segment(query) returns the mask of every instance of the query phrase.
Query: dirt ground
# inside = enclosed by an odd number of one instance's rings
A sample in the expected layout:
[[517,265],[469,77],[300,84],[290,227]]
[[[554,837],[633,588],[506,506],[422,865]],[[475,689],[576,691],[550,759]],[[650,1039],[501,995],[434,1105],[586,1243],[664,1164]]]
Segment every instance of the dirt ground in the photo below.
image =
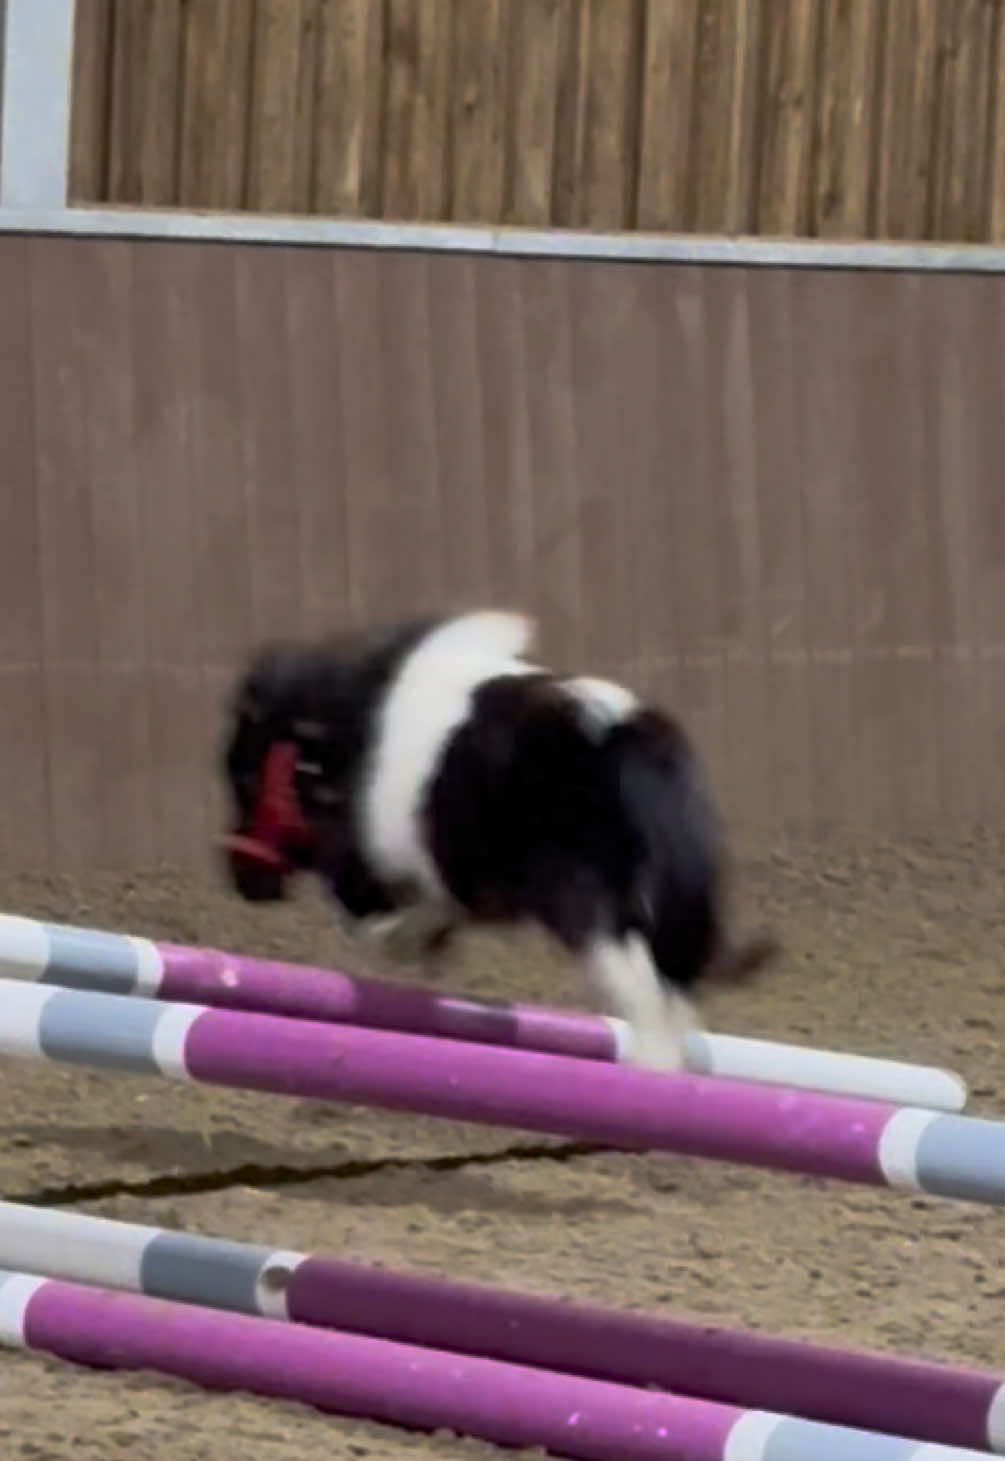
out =
[[[659,1155],[568,1156],[521,1153],[519,1133],[274,1098],[1,1062],[0,1167],[3,1193],[12,1197],[285,1247],[332,1250],[352,1257],[772,1330],[1005,1367],[999,1305],[1005,1294],[1003,1218],[987,1209]],[[758,987],[708,1005],[710,1027],[953,1065],[971,1082],[972,1106],[988,1114],[1005,1112],[1002,1035],[1005,840],[933,845],[790,847],[741,862],[742,904],[778,929],[787,945],[784,962]],[[499,1455],[486,1446],[445,1435],[419,1436],[240,1395],[215,1396],[155,1377],[93,1374],[35,1356],[0,1354],[0,1452],[11,1461],[156,1457],[161,1461],[301,1461],[305,1456],[453,1458]],[[320,903],[308,894],[281,912],[247,909],[220,890],[177,876],[59,880],[0,874],[0,908],[156,936],[361,968],[360,952],[338,946]],[[532,939],[514,947],[471,939],[443,984],[475,992],[577,1002],[576,980]],[[468,1158],[443,1170],[434,1160],[445,1155]]]

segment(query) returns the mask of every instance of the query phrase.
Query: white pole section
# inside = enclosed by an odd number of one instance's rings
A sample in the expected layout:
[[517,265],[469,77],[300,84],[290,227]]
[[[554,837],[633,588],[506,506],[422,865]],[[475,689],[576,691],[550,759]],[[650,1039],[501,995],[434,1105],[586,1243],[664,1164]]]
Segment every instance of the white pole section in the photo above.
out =
[[75,0],[0,0],[2,43],[0,50],[0,209],[63,209],[67,203]]

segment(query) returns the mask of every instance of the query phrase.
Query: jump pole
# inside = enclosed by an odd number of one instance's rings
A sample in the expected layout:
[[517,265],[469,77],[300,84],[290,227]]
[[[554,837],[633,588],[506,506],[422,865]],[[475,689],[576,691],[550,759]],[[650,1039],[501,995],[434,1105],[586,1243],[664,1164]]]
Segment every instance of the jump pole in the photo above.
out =
[[825,1455],[829,1461],[986,1461],[980,1451],[922,1443],[538,1369],[336,1331],[318,1329],[46,1278],[22,1272],[0,1272],[0,1344],[48,1353],[92,1367],[120,1370],[152,1370],[218,1390],[234,1389],[311,1404],[319,1409],[425,1431],[446,1429],[506,1446],[540,1447],[554,1454],[589,1461],[790,1461],[794,1457]]
[[[614,1062],[630,1054],[630,1029],[620,1020],[526,1004],[493,1003],[438,993],[426,988],[198,947],[190,947],[122,934],[0,914],[0,976],[115,993],[444,1037]],[[951,1070],[743,1037],[694,1032],[688,1038],[687,1065],[693,1073],[789,1086],[952,1112],[964,1110],[968,1091],[962,1078]]]
[[305,1254],[63,1211],[0,1202],[0,1267],[217,1309],[335,1329],[633,1386],[652,1386],[701,1399],[795,1415],[811,1420],[911,1437],[919,1441],[1005,1452],[1005,1377],[974,1369],[812,1344],[517,1293],[498,1288],[376,1268],[323,1255]]
[[376,1030],[74,990],[3,979],[0,983],[0,1054],[157,1075],[171,1079],[355,1104],[543,1133],[634,1150],[656,1150],[1005,1205],[1005,1123],[698,1075],[664,1073],[546,1054]]

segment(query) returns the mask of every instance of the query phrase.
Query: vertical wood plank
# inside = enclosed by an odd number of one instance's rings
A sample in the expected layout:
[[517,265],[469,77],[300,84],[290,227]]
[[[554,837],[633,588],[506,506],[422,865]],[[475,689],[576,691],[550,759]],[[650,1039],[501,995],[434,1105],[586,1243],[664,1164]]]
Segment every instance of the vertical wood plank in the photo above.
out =
[[[872,419],[870,438],[879,438],[881,466],[875,489],[877,498],[895,502],[885,528],[881,512],[872,517],[880,548],[888,535],[891,555],[882,584],[888,599],[892,656],[886,668],[897,710],[895,777],[898,784],[899,821],[904,831],[919,831],[939,824],[942,790],[938,691],[936,575],[930,569],[939,550],[935,514],[940,466],[924,383],[929,281],[922,275],[903,274],[888,282],[885,350],[889,357],[883,367],[895,385],[882,398],[873,391],[865,400]],[[888,474],[891,486],[884,490]]]
[[808,655],[807,594],[803,486],[807,478],[802,460],[803,442],[795,393],[798,370],[794,356],[793,281],[790,271],[752,270],[747,275],[753,351],[754,411],[754,460],[757,474],[766,651],[765,679],[768,708],[768,735],[772,753],[768,780],[776,827],[810,828],[816,819],[814,741]]
[[103,841],[100,796],[102,776],[99,702],[95,543],[92,496],[89,479],[86,428],[89,412],[88,381],[77,312],[76,239],[36,240],[30,254],[31,353],[34,371],[34,425],[37,444],[38,527],[41,570],[52,851],[56,865],[77,866],[100,862]]
[[312,189],[314,110],[316,72],[317,0],[257,0],[253,46],[254,61],[249,123],[248,206],[258,212],[297,212],[309,209]]
[[383,126],[384,156],[382,211],[385,218],[415,220],[443,218],[448,192],[448,128],[451,52],[452,6],[440,0],[388,0],[386,109]]
[[381,207],[382,137],[382,98],[384,86],[384,6],[381,0],[321,0],[319,19],[319,76],[316,106],[316,171],[313,204],[318,213],[379,218]]
[[990,201],[986,193],[990,159],[991,116],[994,10],[985,0],[954,0],[954,4],[940,6],[935,98],[937,119],[933,163],[933,201],[932,232],[937,238],[956,241],[981,241],[988,236]]
[[149,866],[155,861],[154,794],[151,771],[153,738],[148,687],[148,612],[145,577],[141,482],[147,465],[136,423],[134,342],[132,332],[132,268],[135,250],[125,241],[93,241],[76,248],[73,265],[76,306],[75,322],[87,408],[82,427],[94,549],[94,593],[96,605],[96,683],[95,726],[100,776],[101,864],[113,867]]
[[628,420],[625,474],[632,477],[625,503],[634,538],[633,571],[635,579],[636,636],[630,681],[640,692],[673,711],[679,710],[680,642],[673,557],[676,499],[667,471],[667,461],[675,460],[679,447],[676,417],[667,410],[667,377],[672,368],[673,345],[664,328],[665,297],[671,281],[659,265],[641,265],[625,278],[624,315],[632,330],[632,386]]
[[568,7],[567,0],[519,0],[512,12],[509,115],[510,127],[504,197],[504,221],[538,227],[553,222],[553,187],[558,139],[557,96],[564,55],[563,47]]
[[698,0],[647,0],[644,62],[642,72],[643,95],[637,216],[639,229],[678,231],[691,227],[691,139],[699,8]]
[[971,567],[975,588],[975,628],[979,661],[978,750],[981,769],[982,823],[985,828],[1000,826],[1005,810],[1005,766],[1001,753],[1001,728],[1005,721],[1005,500],[1000,492],[998,471],[1005,452],[1005,413],[1001,412],[995,372],[978,364],[997,359],[1005,333],[1005,315],[998,278],[969,279],[970,319],[974,341],[971,387],[975,392],[975,410],[983,425],[977,443],[979,457],[969,481],[971,496]]
[[873,170],[874,108],[877,97],[877,75],[883,8],[876,0],[834,0],[821,8],[820,30],[819,90],[816,99],[816,145],[814,154],[809,229],[814,236],[865,237],[869,231],[869,209]]
[[524,333],[523,354],[530,367],[522,381],[529,431],[531,479],[534,483],[535,578],[538,585],[537,602],[552,655],[565,664],[583,664],[583,595],[579,485],[576,478],[575,423],[569,382],[572,374],[569,286],[569,268],[560,261],[541,260],[520,272],[520,315]]
[[510,27],[513,7],[512,0],[464,0],[454,4],[453,33],[454,66],[451,81],[451,163],[449,216],[457,221],[499,222],[503,216],[509,84]]
[[622,280],[604,265],[584,262],[569,269],[570,329],[574,467],[578,491],[583,591],[581,601],[584,664],[594,672],[617,678],[630,670],[637,652],[636,606],[632,544],[629,537],[633,484],[626,474],[624,457],[626,413],[631,404],[620,363],[631,355],[631,341],[625,335],[626,316]]
[[481,390],[484,439],[485,511],[488,536],[490,584],[494,601],[537,610],[538,584],[535,568],[535,487],[531,472],[530,428],[525,384],[530,363],[526,356],[521,307],[523,278],[528,262],[508,257],[480,261],[476,282],[476,349]]
[[1005,79],[1005,19],[999,7],[995,12],[993,22],[992,54],[989,58],[992,89],[991,99],[993,120],[990,139],[990,170],[989,238],[993,243],[1005,239]]
[[[377,344],[383,355],[384,401],[393,510],[392,528],[382,550],[395,564],[395,594],[392,602],[400,613],[426,612],[437,607],[444,585],[444,528],[435,401],[430,367],[432,327],[428,273],[431,260],[428,253],[386,255],[383,262],[380,312],[376,321]],[[456,430],[465,430],[464,417],[470,410],[470,385],[467,381],[464,394],[454,405],[460,417]]]
[[767,685],[766,632],[762,575],[762,529],[755,450],[754,348],[745,271],[730,270],[711,278],[706,292],[709,368],[712,391],[708,404],[712,450],[715,454],[722,540],[720,594],[723,646],[723,696],[724,718],[722,788],[724,811],[734,824],[760,831],[771,827],[776,815],[770,796],[771,755]]
[[188,208],[240,209],[245,202],[247,125],[251,95],[252,39],[255,7],[244,0],[187,0],[184,21],[184,94],[179,145],[179,202]]
[[583,11],[583,63],[581,79],[583,115],[579,173],[575,180],[573,217],[577,226],[619,230],[634,226],[637,202],[641,116],[640,86],[644,35],[644,12],[638,0],[589,0]]
[[43,627],[43,590],[39,525],[39,443],[36,437],[34,392],[49,385],[33,366],[31,308],[31,253],[46,243],[11,234],[0,241],[0,336],[6,344],[0,355],[0,439],[5,443],[4,528],[0,536],[0,761],[7,770],[0,807],[0,854],[10,867],[44,866],[50,854],[50,813],[47,779],[48,747],[45,694],[46,675]]
[[925,603],[912,594],[911,561],[926,544],[924,476],[916,445],[906,441],[905,410],[910,364],[899,355],[894,300],[897,281],[862,272],[849,272],[833,292],[847,319],[856,322],[849,343],[845,372],[852,409],[848,442],[848,515],[845,539],[853,586],[852,630],[855,655],[855,725],[859,748],[859,780],[870,822],[894,835],[903,829],[907,804],[932,795],[935,787],[907,783],[931,769],[930,759],[918,747],[918,731],[924,708],[920,703],[907,710],[905,691],[912,689],[911,647],[926,628]]
[[190,414],[187,466],[192,518],[192,579],[196,603],[208,606],[200,624],[201,644],[200,666],[211,750],[202,767],[192,768],[190,795],[205,785],[205,806],[212,809],[211,826],[220,825],[222,792],[216,762],[225,696],[253,638],[251,541],[244,473],[244,434],[248,425],[241,413],[235,262],[230,250],[209,245],[187,246],[193,317],[188,326],[191,353],[188,357]]
[[325,250],[290,250],[284,257],[285,293],[285,354],[289,379],[290,424],[288,482],[296,487],[299,504],[299,580],[304,627],[309,633],[328,632],[351,622],[353,560],[349,551],[345,487],[341,471],[344,432],[343,396],[335,308],[333,253]]
[[720,494],[708,490],[714,475],[715,418],[712,403],[703,271],[695,266],[675,269],[661,292],[658,320],[668,346],[661,384],[673,444],[673,476],[665,486],[671,497],[670,536],[665,546],[666,567],[672,581],[678,664],[675,682],[682,716],[718,791],[722,787],[726,757],[724,711],[723,635],[720,608]]
[[927,236],[930,215],[931,163],[933,141],[937,0],[886,0],[881,83],[880,127],[876,154],[875,213],[873,227],[878,237],[919,240]]
[[171,206],[178,200],[178,141],[182,104],[182,0],[151,0],[143,6],[119,2],[114,11],[114,46],[110,132],[109,197],[113,202]]
[[816,829],[823,834],[844,823],[870,821],[869,789],[864,788],[859,755],[860,726],[856,720],[855,583],[853,557],[857,485],[864,471],[869,482],[868,464],[863,464],[850,382],[855,377],[854,335],[861,325],[857,316],[850,318],[846,284],[838,275],[823,288],[820,274],[799,270],[792,277],[793,380],[795,409],[802,424],[802,460],[806,486],[800,497],[804,529],[807,669],[816,747],[814,784]]
[[753,229],[754,187],[756,175],[756,121],[758,41],[761,12],[760,0],[702,0],[699,13],[693,92],[693,120],[690,149],[692,159],[686,214],[698,232],[750,233]]
[[345,495],[348,556],[353,566],[350,583],[350,607],[354,624],[393,616],[397,590],[397,565],[390,547],[395,530],[395,499],[388,444],[395,425],[393,402],[389,404],[384,375],[385,359],[375,322],[381,318],[384,257],[372,251],[341,251],[333,257],[338,374],[343,432],[341,472]]
[[246,498],[252,621],[255,640],[293,636],[302,630],[299,482],[290,470],[293,453],[285,282],[280,257],[267,248],[235,245],[232,252],[235,287],[238,397],[235,404],[240,425],[240,463]]
[[153,721],[153,772],[158,857],[169,863],[203,862],[212,827],[202,778],[213,751],[212,731],[216,728],[207,702],[203,672],[204,625],[210,616],[199,575],[198,530],[192,467],[195,432],[192,381],[198,378],[198,338],[191,327],[205,306],[199,279],[201,246],[157,241],[135,245],[132,306],[137,434],[144,446],[141,488],[149,626],[149,691]]
[[443,545],[441,568],[444,593],[449,601],[462,604],[491,601],[496,589],[492,572],[489,528],[484,387],[478,341],[478,304],[483,261],[464,256],[430,255],[426,260],[429,297],[430,354],[429,369],[432,384]]
[[112,0],[77,0],[75,18],[68,195],[71,203],[105,201],[108,175],[109,121],[109,101],[111,78]]
[[560,227],[574,227],[576,220],[576,202],[585,159],[586,113],[590,31],[588,10],[575,0],[565,0],[559,12],[558,55],[554,96],[555,122],[555,140],[551,184],[551,222]]
[[946,826],[960,828],[975,825],[981,804],[981,771],[978,759],[978,705],[976,587],[973,578],[972,551],[974,400],[970,387],[973,371],[984,368],[974,356],[972,302],[968,309],[968,278],[929,279],[920,365],[925,406],[930,422],[933,470],[929,480],[931,524],[929,576],[933,586],[942,800],[939,817]]
[[758,187],[757,232],[773,236],[806,234],[809,214],[809,188],[814,97],[814,73],[819,5],[817,0],[774,0],[762,10],[762,88],[759,100],[759,129],[760,161]]
[[[1005,426],[993,374],[987,364],[1000,351],[1002,316],[997,280],[961,276],[940,289],[935,314],[948,336],[931,366],[940,372],[942,405],[935,419],[935,457],[944,479],[935,483],[945,537],[946,568],[943,603],[952,634],[952,664],[943,663],[944,687],[943,749],[947,764],[948,820],[969,827],[994,827],[1005,796],[1005,782],[1000,751],[1003,680],[1002,608],[1005,603],[1005,516],[994,488],[1005,440]],[[950,456],[955,460],[950,479],[944,478]]]

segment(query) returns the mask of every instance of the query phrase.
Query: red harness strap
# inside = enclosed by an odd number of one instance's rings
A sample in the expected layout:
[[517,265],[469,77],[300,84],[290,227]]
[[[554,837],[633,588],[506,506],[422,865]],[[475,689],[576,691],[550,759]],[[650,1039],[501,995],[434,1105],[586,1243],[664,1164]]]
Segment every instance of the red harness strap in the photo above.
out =
[[269,750],[264,761],[260,777],[258,802],[253,823],[247,835],[231,834],[223,841],[230,850],[250,859],[286,870],[290,868],[289,852],[292,847],[309,845],[314,835],[302,816],[295,788],[295,773],[299,750],[296,742],[277,742]]

